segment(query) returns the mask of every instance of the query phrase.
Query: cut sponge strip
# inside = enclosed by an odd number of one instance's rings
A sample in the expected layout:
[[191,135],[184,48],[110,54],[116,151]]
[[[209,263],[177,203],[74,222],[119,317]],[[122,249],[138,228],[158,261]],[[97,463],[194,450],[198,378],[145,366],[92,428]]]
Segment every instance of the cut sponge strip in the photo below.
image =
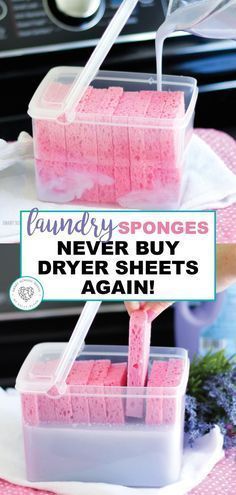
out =
[[137,105],[138,92],[127,92],[122,95],[112,118],[112,122],[117,125],[113,125],[113,139],[114,161],[115,188],[116,190],[116,199],[118,199],[124,195],[131,191],[131,175],[129,139],[128,122],[128,116],[132,114]]
[[167,168],[176,168],[181,165],[180,161],[182,154],[182,143],[181,134],[183,134],[183,130],[174,125],[175,120],[179,118],[183,118],[185,113],[184,92],[168,92],[168,96],[166,100],[162,114],[162,119],[168,119],[173,127],[173,129],[163,129],[160,136],[161,142],[161,155],[160,157],[162,165]]
[[[44,394],[37,394],[38,416],[40,422],[55,422],[56,418],[55,405],[55,399],[53,395],[56,391],[52,390],[52,396]],[[40,373],[40,365],[44,376],[50,376],[54,373],[56,365],[56,360],[51,360],[53,361],[48,361],[44,363],[39,363],[37,367],[37,372]]]
[[129,142],[131,174],[131,186],[132,190],[141,190],[144,186],[144,176],[146,168],[145,138],[144,121],[144,117],[146,113],[148,107],[151,101],[152,95],[152,91],[142,91],[138,93],[136,100],[136,106],[132,109],[132,113],[130,113],[128,118],[129,132]]
[[[148,320],[147,312],[140,310],[131,313],[129,328],[129,342],[128,365],[128,370],[127,383],[128,387],[144,387],[146,384],[150,348],[151,328],[151,324]],[[133,398],[135,399],[127,399],[126,410],[126,415],[128,416],[140,418],[143,416],[143,399]]]
[[38,412],[37,396],[34,394],[22,394],[21,398],[22,412],[24,423],[30,425],[37,425],[39,421]]
[[79,116],[88,103],[93,88],[89,86],[78,104],[76,108],[76,113],[75,122],[68,125],[66,125],[66,136],[67,158],[68,162],[72,164],[72,162],[77,169],[79,163],[80,164],[83,163],[85,158],[84,155],[82,139],[80,132],[81,128],[81,124],[79,120]]
[[75,361],[67,379],[67,384],[70,386],[71,392],[73,392],[73,385],[75,394],[72,393],[71,400],[72,407],[73,421],[75,423],[84,423],[88,424],[90,421],[88,398],[78,395],[81,393],[82,395],[84,388],[88,383],[92,368],[95,361],[89,360],[87,361]]
[[65,84],[58,82],[54,82],[48,86],[43,96],[43,99],[42,104],[46,106],[50,105],[51,104],[58,104],[62,105],[62,103],[69,92],[71,88],[71,84]]
[[167,369],[168,369],[168,361],[154,361],[151,370],[148,380],[147,389],[147,395],[156,395],[157,393],[155,389],[157,387],[159,388],[158,395],[160,395],[156,398],[147,398],[146,409],[146,424],[161,424],[163,421],[163,386],[165,385]]
[[[102,108],[100,114],[97,118],[99,122],[96,128],[97,132],[97,142],[98,164],[98,173],[110,179],[111,184],[102,183],[101,179],[98,187],[99,203],[115,203],[115,185],[114,162],[112,126],[107,123],[112,121],[112,116],[118,104],[123,92],[123,88],[119,87],[110,87],[106,92],[105,97],[102,101]],[[102,123],[106,121],[106,125]]]
[[[142,176],[142,187],[145,189],[154,189],[155,185],[152,179],[156,180],[157,178],[156,170],[160,168],[161,160],[161,133],[160,129],[151,127],[145,129],[144,134],[145,138],[145,146],[146,168],[145,167]],[[151,100],[146,112],[145,121],[147,125],[152,126],[156,126],[156,120],[161,119],[167,96],[165,92],[152,92]]]
[[[110,360],[98,360],[95,361],[89,378],[88,385],[91,385],[90,389],[91,393],[94,393],[94,397],[89,397],[88,401],[89,403],[90,422],[96,424],[106,424],[106,405],[104,393],[104,382],[108,373],[111,364]],[[96,393],[98,394],[96,397]]]
[[96,123],[96,115],[100,113],[102,108],[102,101],[105,96],[107,89],[98,89],[92,88],[88,99],[86,105],[83,105],[80,112],[79,117],[81,121],[88,119],[89,123],[80,123],[78,133],[79,131],[81,142],[81,153],[83,158],[81,165],[78,170],[88,174],[92,182],[92,187],[84,191],[80,199],[89,202],[98,202],[98,165],[97,146]]
[[[72,420],[72,409],[70,396],[66,394],[62,396],[59,395],[56,388],[52,387],[48,395],[44,394],[38,394],[37,398],[38,414],[39,421],[45,422],[49,422],[70,423]],[[38,375],[46,376],[51,377],[54,373],[58,363],[55,359],[44,363],[38,363],[35,367],[34,372]]]
[[126,386],[127,382],[127,363],[113,363],[110,367],[106,378],[104,382],[104,386],[110,388],[106,391],[109,395],[114,393],[114,397],[106,397],[106,406],[107,424],[122,424],[125,422],[124,405],[124,400],[120,397],[115,398],[116,387],[122,387]]
[[54,394],[56,395],[54,399],[54,407],[55,421],[59,423],[71,423],[72,421],[73,416],[72,409],[71,399],[70,395],[57,396],[57,391],[53,389],[51,391],[52,396]]
[[[168,365],[168,370],[167,370],[165,387],[164,395],[169,393],[167,388],[176,387],[180,384],[183,371],[183,359],[170,359]],[[172,424],[176,421],[178,397],[174,398],[165,398],[163,401],[163,424]]]
[[[66,161],[66,143],[65,128],[62,121],[61,123],[51,120],[34,120],[34,134],[36,138],[35,141],[36,144],[35,149],[35,156],[38,158],[49,159],[59,161]],[[54,82],[47,88],[42,101],[42,106],[46,108],[50,106],[54,107],[57,103],[61,105],[70,89],[70,85],[57,82]]]

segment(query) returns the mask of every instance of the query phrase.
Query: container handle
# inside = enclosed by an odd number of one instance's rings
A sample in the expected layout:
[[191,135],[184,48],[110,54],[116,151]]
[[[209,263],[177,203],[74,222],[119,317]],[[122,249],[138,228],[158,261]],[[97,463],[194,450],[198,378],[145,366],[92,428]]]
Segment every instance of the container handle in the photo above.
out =
[[68,122],[72,122],[75,117],[75,111],[76,105],[83,95],[91,82],[95,77],[101,65],[120,32],[126,23],[133,10],[138,2],[138,0],[123,0],[119,8],[109,24],[85,66],[83,70],[76,80],[75,84],[68,95],[66,99],[63,111]]
[[80,316],[76,324],[68,343],[55,371],[54,379],[52,387],[55,386],[59,393],[63,393],[66,386],[66,380],[76,358],[79,352],[82,350],[85,338],[97,312],[101,304],[101,301],[87,301],[84,306]]

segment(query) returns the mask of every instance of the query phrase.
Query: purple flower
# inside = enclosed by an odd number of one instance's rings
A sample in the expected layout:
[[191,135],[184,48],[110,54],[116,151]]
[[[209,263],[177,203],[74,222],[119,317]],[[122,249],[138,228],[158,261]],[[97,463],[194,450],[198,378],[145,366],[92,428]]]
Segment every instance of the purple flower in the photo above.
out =
[[212,376],[202,384],[202,388],[205,392],[199,401],[194,396],[186,395],[185,414],[185,431],[188,435],[191,446],[197,438],[209,432],[215,425],[219,426],[221,431],[224,436],[224,447],[227,449],[236,446],[236,365],[233,365],[229,371]]

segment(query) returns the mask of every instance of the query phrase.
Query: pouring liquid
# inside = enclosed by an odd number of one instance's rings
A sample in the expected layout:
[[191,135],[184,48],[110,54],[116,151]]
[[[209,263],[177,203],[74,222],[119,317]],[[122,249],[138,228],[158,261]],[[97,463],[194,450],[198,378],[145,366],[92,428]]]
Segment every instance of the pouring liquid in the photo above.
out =
[[170,11],[165,20],[158,30],[156,36],[156,55],[157,77],[157,89],[161,91],[162,85],[162,65],[163,47],[165,39],[176,31],[185,31],[195,35],[207,38],[224,39],[236,39],[236,0],[198,0],[191,3],[184,1],[177,1],[172,2],[173,11]]

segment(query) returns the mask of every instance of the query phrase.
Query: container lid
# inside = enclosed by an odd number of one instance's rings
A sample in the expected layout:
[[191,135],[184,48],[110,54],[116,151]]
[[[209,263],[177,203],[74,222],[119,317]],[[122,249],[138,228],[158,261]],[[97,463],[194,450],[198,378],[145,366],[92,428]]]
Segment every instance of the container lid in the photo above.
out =
[[[56,370],[59,362],[67,346],[67,343],[54,343],[44,343],[34,346],[26,358],[20,370],[16,380],[16,389],[21,393],[48,393],[54,384]],[[128,347],[124,346],[94,346],[86,345],[78,357],[84,359],[109,359],[113,362],[119,361],[123,362],[127,360],[128,352]],[[184,361],[182,377],[179,385],[175,388],[178,392],[185,391],[188,378],[189,365],[188,354],[185,349],[179,348],[151,347],[150,352],[150,360],[161,359],[167,359],[178,358]],[[135,387],[129,387],[130,393],[138,393]],[[146,387],[139,387],[139,393],[145,393]],[[69,385],[66,391],[70,391]],[[50,366],[46,366],[49,362]],[[171,393],[177,393],[172,391]]]
[[[56,67],[50,70],[38,87],[29,104],[28,114],[35,119],[56,120],[61,123],[68,124],[63,116],[63,110],[68,96],[75,85],[79,75],[84,68],[78,67]],[[121,86],[126,90],[130,91],[147,90],[155,91],[157,88],[157,79],[155,75],[151,74],[135,73],[111,71],[99,71],[91,84],[97,88],[107,88],[110,86]],[[185,98],[185,114],[183,118],[169,119],[165,119],[170,125],[170,120],[176,124],[184,125],[186,120],[193,113],[197,97],[197,82],[193,77],[163,75],[162,82],[162,89],[165,91],[183,91]],[[94,122],[95,115],[81,114],[77,113],[77,118],[83,117],[83,121]],[[111,126],[111,121],[105,114],[102,118],[103,126],[107,122]],[[148,117],[148,123],[153,122],[153,125],[157,124],[157,119]],[[140,117],[132,117],[132,122],[140,122]],[[165,126],[164,119],[159,119],[161,124]],[[96,123],[98,123],[98,116],[96,116]],[[141,121],[143,127],[143,118]]]

